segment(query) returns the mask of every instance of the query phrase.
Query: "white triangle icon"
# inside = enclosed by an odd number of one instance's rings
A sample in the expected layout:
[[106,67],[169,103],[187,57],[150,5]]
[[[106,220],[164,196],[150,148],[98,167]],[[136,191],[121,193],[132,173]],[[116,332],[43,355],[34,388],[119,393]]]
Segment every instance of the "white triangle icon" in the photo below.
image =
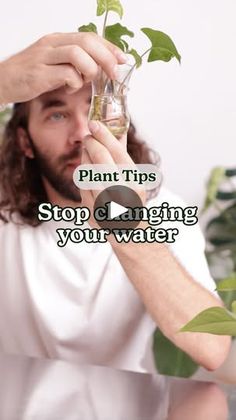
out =
[[110,212],[110,218],[113,219],[124,213],[128,211],[128,208],[125,207],[111,200],[109,208],[110,209],[109,214]]

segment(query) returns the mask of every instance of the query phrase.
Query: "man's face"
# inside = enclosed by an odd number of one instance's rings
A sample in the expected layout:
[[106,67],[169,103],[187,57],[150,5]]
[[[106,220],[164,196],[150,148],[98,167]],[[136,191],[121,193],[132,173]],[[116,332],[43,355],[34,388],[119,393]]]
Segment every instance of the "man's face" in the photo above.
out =
[[30,135],[34,155],[44,180],[50,184],[56,192],[60,194],[63,198],[77,202],[80,201],[80,194],[72,179],[74,170],[80,163],[83,138],[89,133],[87,122],[91,98],[91,85],[86,85],[76,93],[70,95],[65,92],[64,88],[44,94],[30,102],[28,131]]

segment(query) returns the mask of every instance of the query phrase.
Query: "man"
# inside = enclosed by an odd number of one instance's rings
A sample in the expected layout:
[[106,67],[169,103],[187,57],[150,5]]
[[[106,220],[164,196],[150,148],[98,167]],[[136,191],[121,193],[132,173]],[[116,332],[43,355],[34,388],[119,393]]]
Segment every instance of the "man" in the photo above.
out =
[[[119,142],[101,123],[92,122],[88,125],[87,116],[91,97],[90,86],[82,81],[83,85],[70,94],[63,87],[40,95],[30,101],[16,105],[11,119],[7,126],[0,157],[0,209],[3,222],[0,228],[0,270],[2,280],[0,298],[0,343],[3,351],[107,365],[134,370],[145,370],[144,360],[150,346],[150,338],[157,324],[165,335],[200,364],[212,371],[222,364],[227,355],[230,344],[229,337],[195,333],[179,333],[179,329],[199,312],[211,306],[221,306],[221,301],[211,293],[214,289],[214,284],[209,274],[204,256],[204,242],[198,227],[182,226],[177,241],[169,246],[160,243],[118,244],[111,235],[106,243],[69,243],[62,249],[56,245],[56,228],[62,225],[53,221],[39,224],[37,220],[37,205],[44,200],[61,207],[88,206],[92,212],[95,196],[93,191],[79,191],[72,182],[74,168],[81,163],[150,163],[147,146],[137,141],[132,131],[125,137]],[[162,187],[157,197],[149,202],[148,206],[160,205],[164,201],[177,206],[185,206],[180,200]],[[91,220],[91,225],[98,227],[95,220]]]

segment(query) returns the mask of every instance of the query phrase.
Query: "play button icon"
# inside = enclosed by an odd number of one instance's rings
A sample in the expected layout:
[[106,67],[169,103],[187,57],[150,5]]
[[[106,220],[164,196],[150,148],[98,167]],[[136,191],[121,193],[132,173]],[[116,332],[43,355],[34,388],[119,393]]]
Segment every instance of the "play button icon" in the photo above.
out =
[[95,201],[94,208],[94,217],[100,227],[104,229],[124,229],[126,230],[131,229],[135,229],[141,221],[140,217],[135,217],[133,214],[133,209],[138,208],[143,208],[143,204],[138,194],[133,190],[125,186],[118,185],[112,186],[105,189],[99,194]]
[[113,219],[128,211],[128,208],[121,205],[113,201],[110,202],[109,211],[109,218],[112,219]]

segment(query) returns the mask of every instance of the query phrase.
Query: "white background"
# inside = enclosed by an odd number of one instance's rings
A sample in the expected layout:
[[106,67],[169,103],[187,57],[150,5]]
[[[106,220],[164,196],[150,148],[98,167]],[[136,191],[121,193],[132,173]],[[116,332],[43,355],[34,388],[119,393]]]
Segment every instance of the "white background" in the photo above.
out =
[[[156,62],[146,64],[133,75],[129,97],[129,108],[140,134],[159,152],[162,158],[162,168],[167,186],[179,194],[190,204],[202,204],[207,176],[212,167],[218,165],[235,166],[236,110],[235,106],[236,94],[236,26],[235,22],[236,10],[236,0],[148,0],[144,2],[135,0],[123,0],[125,14],[121,23],[138,33],[134,44],[141,53],[149,46],[149,42],[143,34],[139,32],[139,28],[147,26],[164,31],[172,37],[182,57],[181,67],[175,59],[169,63]],[[62,32],[77,30],[78,26],[92,21],[99,22],[95,16],[96,0],[68,0],[64,1],[52,0],[10,0],[2,2],[0,12],[0,37],[1,41],[0,60],[25,47],[44,34],[57,31]],[[111,14],[111,24],[117,15]]]

